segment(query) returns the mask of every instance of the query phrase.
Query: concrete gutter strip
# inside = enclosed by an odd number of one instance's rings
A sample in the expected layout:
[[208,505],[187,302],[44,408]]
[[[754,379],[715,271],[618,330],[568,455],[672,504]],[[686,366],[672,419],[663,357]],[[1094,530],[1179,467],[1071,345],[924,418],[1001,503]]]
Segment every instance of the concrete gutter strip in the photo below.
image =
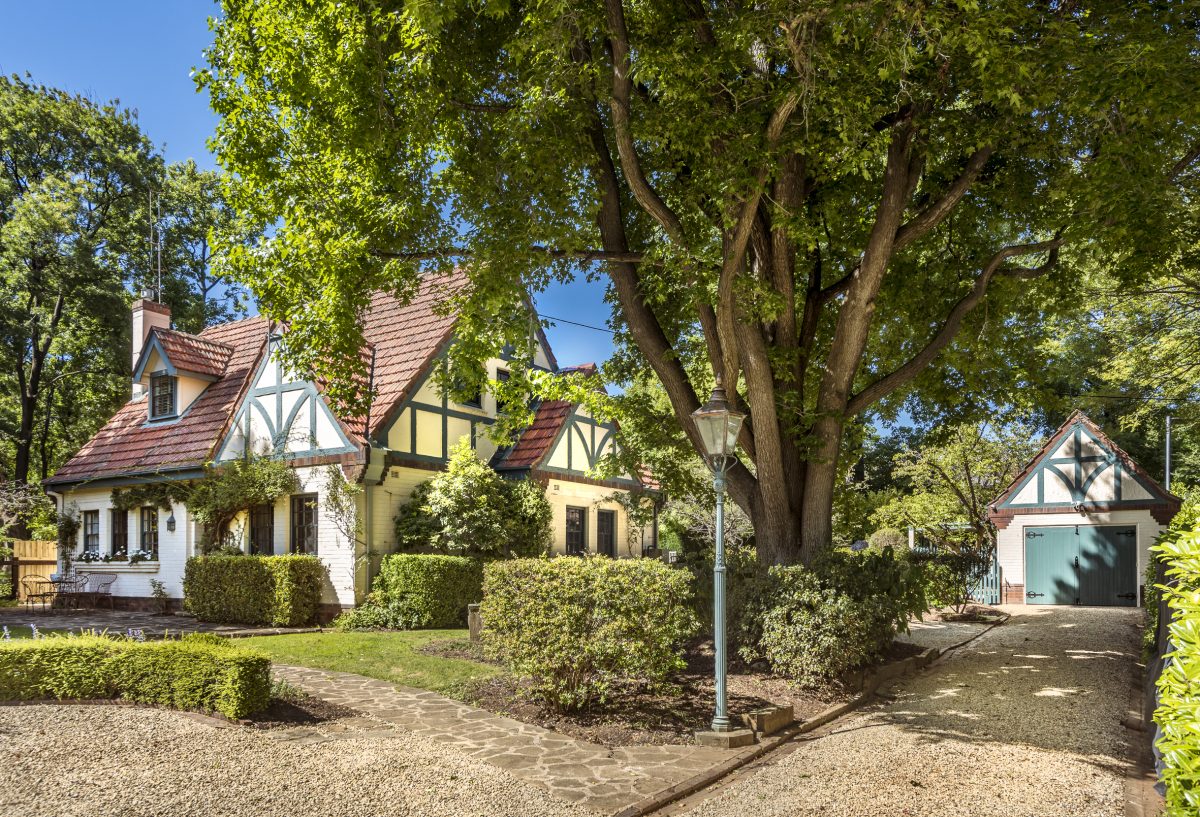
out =
[[947,653],[966,645],[1008,620],[1007,615],[963,641],[943,649],[931,647],[916,655],[881,667],[864,681],[860,694],[850,701],[830,707],[807,720],[789,727],[774,735],[764,738],[760,744],[741,750],[723,762],[679,783],[655,793],[613,814],[612,817],[644,817],[712,785],[734,772],[798,737],[828,724],[866,704],[883,685],[901,677],[925,668]]

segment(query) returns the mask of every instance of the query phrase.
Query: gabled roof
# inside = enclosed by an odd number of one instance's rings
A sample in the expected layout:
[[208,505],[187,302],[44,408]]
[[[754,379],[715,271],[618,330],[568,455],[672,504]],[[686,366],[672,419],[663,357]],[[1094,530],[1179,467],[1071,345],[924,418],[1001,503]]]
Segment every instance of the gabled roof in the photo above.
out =
[[[1078,410],[1070,415],[1015,479],[990,506],[989,516],[995,521],[1023,513],[1042,513],[1080,506],[1090,510],[1126,508],[1156,508],[1171,513],[1180,506],[1181,500],[1167,491],[1088,417]],[[1088,492],[1108,470],[1114,497],[1097,500]],[[1039,480],[1056,482],[1071,492],[1071,496],[1051,500]],[[1058,458],[1053,457],[1072,436],[1071,453]],[[1122,490],[1122,477],[1133,482],[1132,490]],[[1099,453],[1087,454],[1085,448]]]
[[464,289],[468,284],[466,273],[457,271],[445,276],[426,275],[422,278],[418,292],[409,303],[403,303],[389,293],[376,293],[364,318],[364,334],[367,341],[374,346],[375,352],[372,380],[377,395],[370,413],[368,433],[373,436],[385,428],[415,385],[431,369],[438,354],[451,338],[456,317],[455,313],[439,314],[435,307]]
[[45,483],[49,486],[76,483],[125,475],[180,471],[202,467],[212,456],[215,448],[224,435],[232,415],[266,344],[269,322],[262,318],[250,318],[207,329],[198,336],[184,336],[190,350],[203,349],[202,355],[222,347],[229,350],[226,363],[217,380],[208,386],[178,421],[164,424],[146,423],[147,404],[144,397],[128,402],[69,460]]
[[545,401],[539,405],[533,423],[522,431],[515,444],[499,458],[495,465],[497,470],[521,470],[536,467],[548,456],[564,425],[572,414],[574,404],[567,400]]
[[161,345],[164,355],[176,369],[217,378],[224,374],[233,350],[228,344],[213,340],[211,337],[193,335],[173,330],[156,327],[150,333]]

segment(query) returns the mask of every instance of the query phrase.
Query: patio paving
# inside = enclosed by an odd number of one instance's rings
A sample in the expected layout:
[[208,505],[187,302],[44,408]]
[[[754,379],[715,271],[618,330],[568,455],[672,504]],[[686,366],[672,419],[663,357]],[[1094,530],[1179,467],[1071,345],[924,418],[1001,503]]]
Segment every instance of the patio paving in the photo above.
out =
[[178,635],[197,632],[213,632],[232,637],[291,632],[309,632],[318,628],[248,628],[244,625],[226,625],[201,622],[190,616],[173,614],[164,615],[145,612],[133,612],[84,609],[43,609],[39,606],[29,608],[23,604],[17,607],[0,607],[0,626],[6,626],[11,630],[18,628],[28,629],[31,623],[41,630],[70,630],[76,632],[91,630],[124,633],[129,629],[140,630],[149,638],[159,638],[165,634]]
[[695,775],[732,757],[733,751],[690,745],[639,746],[611,748],[583,741],[457,702],[432,692],[397,686],[390,683],[352,674],[300,667],[275,665],[275,676],[329,702],[341,704],[416,734],[453,747],[525,781],[536,783],[558,798],[602,812],[614,812]]

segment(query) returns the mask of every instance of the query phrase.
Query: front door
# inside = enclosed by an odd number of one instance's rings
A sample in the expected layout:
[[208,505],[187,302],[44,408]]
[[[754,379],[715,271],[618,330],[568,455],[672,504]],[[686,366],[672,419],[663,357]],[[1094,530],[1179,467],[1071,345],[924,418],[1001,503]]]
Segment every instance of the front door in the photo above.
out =
[[597,549],[599,553],[615,558],[617,554],[616,547],[616,515],[614,510],[599,510],[597,520]]
[[568,506],[566,510],[566,549],[568,554],[575,555],[582,555],[588,551],[586,531],[587,513],[587,508]]
[[1084,525],[1025,529],[1026,601],[1032,604],[1071,604],[1095,606],[1133,606],[1137,601],[1136,528],[1132,526],[1095,526]]

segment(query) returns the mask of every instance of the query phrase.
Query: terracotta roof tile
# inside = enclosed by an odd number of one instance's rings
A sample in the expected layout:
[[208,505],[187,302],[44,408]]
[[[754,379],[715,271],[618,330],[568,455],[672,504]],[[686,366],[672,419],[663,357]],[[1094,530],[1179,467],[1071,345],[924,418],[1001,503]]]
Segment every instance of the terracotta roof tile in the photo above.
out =
[[568,401],[545,401],[539,405],[533,423],[523,431],[517,441],[495,466],[500,470],[524,469],[536,466],[550,453],[550,449],[573,410],[574,404]]
[[160,341],[167,357],[175,368],[190,372],[213,377],[221,377],[233,353],[233,348],[227,344],[203,335],[197,336],[169,329],[155,328],[151,332]]
[[175,470],[200,467],[212,457],[214,448],[223,436],[248,380],[254,372],[267,338],[268,321],[262,318],[251,318],[211,328],[191,340],[190,349],[212,350],[221,347],[229,348],[229,356],[221,378],[208,386],[177,422],[146,424],[147,403],[144,397],[129,402],[47,481],[48,485],[74,483],[125,474]]
[[376,348],[373,379],[376,396],[370,415],[370,432],[374,435],[385,427],[408,394],[409,390],[431,366],[438,351],[450,339],[456,315],[438,315],[434,308],[446,299],[463,290],[468,283],[467,274],[457,271],[448,275],[426,275],[413,299],[406,305],[387,293],[376,293],[363,322],[365,339]]

